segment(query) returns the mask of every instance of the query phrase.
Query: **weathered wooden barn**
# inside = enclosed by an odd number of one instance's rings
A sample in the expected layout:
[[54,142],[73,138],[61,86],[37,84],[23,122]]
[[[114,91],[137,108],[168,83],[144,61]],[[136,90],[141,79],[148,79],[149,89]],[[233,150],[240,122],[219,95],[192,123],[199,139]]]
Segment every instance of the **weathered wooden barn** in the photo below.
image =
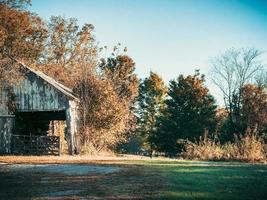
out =
[[[35,70],[21,63],[18,63],[24,77],[19,83],[8,87],[1,85],[0,90],[0,154],[19,154],[42,155],[60,155],[60,140],[59,136],[53,135],[48,135],[48,130],[52,121],[59,120],[64,120],[66,123],[65,135],[68,145],[68,150],[70,154],[75,153],[76,144],[75,140],[78,128],[78,121],[77,106],[78,100],[70,89],[59,83],[50,77],[41,72]],[[10,111],[12,106],[14,110]]]

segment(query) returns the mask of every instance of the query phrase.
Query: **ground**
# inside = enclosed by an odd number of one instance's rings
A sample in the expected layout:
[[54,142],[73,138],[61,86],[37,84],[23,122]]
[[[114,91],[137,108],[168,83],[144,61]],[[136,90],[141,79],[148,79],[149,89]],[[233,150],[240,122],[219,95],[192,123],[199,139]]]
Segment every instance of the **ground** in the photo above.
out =
[[98,199],[119,199],[123,200],[134,199],[160,199],[164,200],[179,199],[185,200],[202,199],[216,199],[220,200],[227,199],[244,199],[262,200],[267,199],[267,164],[254,164],[231,162],[204,162],[157,158],[152,160],[148,158],[140,157],[70,157],[66,156],[60,157],[24,157],[2,156],[0,160],[0,199]]

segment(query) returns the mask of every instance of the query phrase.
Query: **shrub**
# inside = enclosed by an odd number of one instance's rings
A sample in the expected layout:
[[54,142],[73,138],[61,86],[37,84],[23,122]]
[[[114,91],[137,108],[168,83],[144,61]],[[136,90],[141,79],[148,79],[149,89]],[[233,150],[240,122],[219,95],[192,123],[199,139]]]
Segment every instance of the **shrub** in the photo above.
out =
[[205,131],[204,136],[200,136],[199,140],[198,141],[194,143],[188,140],[185,143],[184,149],[182,153],[182,156],[188,159],[210,160],[218,160],[222,158],[223,152],[221,148],[221,146],[219,142],[216,138],[217,137],[208,136],[208,133],[206,132]]
[[238,151],[237,159],[239,160],[250,161],[254,162],[255,161],[259,161],[265,159],[266,155],[265,156],[264,145],[265,147],[264,141],[262,137],[258,136],[254,133],[251,133],[249,132],[243,136],[239,139],[237,139],[235,143],[236,143]]
[[184,146],[184,149],[182,153],[182,156],[187,159],[210,160],[234,160],[250,162],[261,161],[266,159],[266,155],[264,139],[255,133],[249,131],[244,135],[239,137],[235,135],[235,141],[231,143],[231,142],[222,145],[218,139],[214,136],[210,136],[205,132],[204,136],[199,138],[199,141],[194,143],[190,141],[187,141]]

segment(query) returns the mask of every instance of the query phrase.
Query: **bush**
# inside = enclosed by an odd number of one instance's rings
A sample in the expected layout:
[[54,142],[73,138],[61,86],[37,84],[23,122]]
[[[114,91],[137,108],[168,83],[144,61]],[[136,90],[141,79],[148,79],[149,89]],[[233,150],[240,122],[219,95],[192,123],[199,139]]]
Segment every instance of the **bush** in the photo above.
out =
[[189,141],[189,140],[185,142],[184,149],[182,153],[182,156],[188,159],[210,160],[217,160],[221,159],[222,155],[223,155],[223,151],[219,142],[215,137],[208,136],[207,132],[205,132],[203,137],[202,135],[196,143]]
[[237,138],[235,143],[237,147],[236,149],[238,150],[237,153],[236,157],[238,160],[251,161],[253,162],[256,161],[264,160],[266,157],[264,147],[265,146],[264,141],[262,137],[258,136],[254,133],[252,133],[248,132],[248,133],[241,137],[240,138],[240,139]]
[[239,137],[235,136],[235,141],[231,143],[231,142],[222,145],[218,139],[214,136],[209,136],[205,132],[204,136],[199,138],[199,141],[194,143],[189,141],[185,142],[183,153],[182,151],[182,156],[187,159],[210,160],[233,160],[244,161],[249,162],[262,161],[266,159],[266,155],[264,139],[252,132],[248,132],[244,135]]

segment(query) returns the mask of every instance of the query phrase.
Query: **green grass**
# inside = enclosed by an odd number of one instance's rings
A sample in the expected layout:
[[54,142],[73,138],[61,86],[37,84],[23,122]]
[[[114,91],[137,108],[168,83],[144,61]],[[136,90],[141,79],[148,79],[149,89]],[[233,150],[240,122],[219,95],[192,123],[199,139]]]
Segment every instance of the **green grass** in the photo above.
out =
[[[86,199],[155,199],[170,200],[174,199],[189,200],[197,199],[240,200],[244,200],[249,199],[254,200],[267,199],[267,165],[261,164],[232,163],[228,162],[200,162],[167,160],[163,159],[155,160],[127,160],[108,162],[108,164],[95,162],[98,165],[110,165],[119,166],[123,169],[117,173],[103,175],[69,176],[58,174],[29,173],[19,174],[14,174],[8,171],[1,171],[0,165],[0,199],[73,199],[79,199],[82,197]],[[62,191],[69,191],[69,193],[65,193]]]
[[267,199],[267,166],[263,165],[258,165],[239,163],[206,162],[180,162],[155,161],[149,162],[150,161],[140,162],[135,162],[135,164],[141,164],[141,166],[135,167],[128,171],[129,176],[127,181],[122,177],[117,177],[116,185],[112,185],[111,191],[119,191],[117,195],[125,193],[126,195],[127,191],[121,192],[123,190],[116,190],[117,186],[123,189],[130,188],[133,190],[139,191],[144,199],[183,199],[187,200],[192,199],[243,199]]
[[190,166],[174,166],[162,167],[160,170],[165,176],[168,183],[166,187],[160,192],[162,199],[233,199],[267,199],[267,168],[264,166],[246,165],[242,164],[228,165],[222,165],[214,166],[210,164],[202,165],[200,163],[196,163]]

